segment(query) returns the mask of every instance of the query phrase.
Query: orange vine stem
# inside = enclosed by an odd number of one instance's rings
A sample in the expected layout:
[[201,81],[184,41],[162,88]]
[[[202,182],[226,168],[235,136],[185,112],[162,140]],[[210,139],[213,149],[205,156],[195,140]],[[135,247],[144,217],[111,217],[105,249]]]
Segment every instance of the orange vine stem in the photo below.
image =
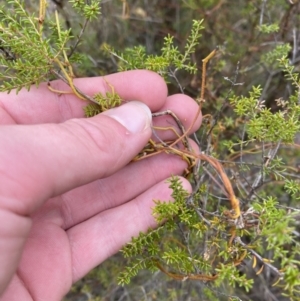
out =
[[195,116],[191,124],[188,129],[184,132],[182,136],[173,142],[170,146],[174,146],[175,145],[188,135],[188,134],[194,125],[201,112],[202,107],[202,103],[206,100],[204,100],[205,86],[206,80],[205,82],[206,72],[206,66],[208,62],[215,54],[217,50],[218,49],[214,49],[209,55],[202,60],[203,64],[202,73],[202,80],[200,96],[199,102],[199,106]]
[[212,281],[218,278],[218,274],[214,275],[197,274],[183,275],[170,272],[169,272],[158,262],[156,262],[156,266],[165,274],[174,279],[184,281],[188,279],[190,280],[207,281]]

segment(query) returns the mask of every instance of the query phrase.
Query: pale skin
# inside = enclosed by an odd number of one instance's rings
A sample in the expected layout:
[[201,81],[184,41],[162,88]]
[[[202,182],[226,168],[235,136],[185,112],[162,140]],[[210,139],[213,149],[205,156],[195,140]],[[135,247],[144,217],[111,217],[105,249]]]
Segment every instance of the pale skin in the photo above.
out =
[[[8,95],[4,93],[0,94],[0,229],[0,300],[14,301],[61,300],[69,290],[72,284],[84,276],[93,268],[117,252],[123,245],[140,232],[157,226],[151,214],[153,199],[170,200],[170,190],[165,180],[172,175],[182,175],[187,164],[178,156],[162,154],[136,162],[131,162],[151,137],[152,131],[149,121],[138,133],[130,132],[107,113],[88,119],[84,119],[83,107],[85,103],[71,94],[57,95],[49,91],[46,84],[42,84],[38,89],[34,87],[28,92],[23,90],[17,95],[13,92]],[[108,81],[125,102],[136,100],[145,104],[154,112],[170,109],[178,116],[185,127],[189,129],[198,105],[190,98],[184,95],[167,96],[167,87],[163,80],[156,74],[146,71],[130,71],[111,75],[101,78],[77,79],[74,84],[88,95],[109,90]],[[153,125],[168,126],[175,124],[169,115],[153,119]],[[67,85],[56,81],[50,85],[59,90],[68,90]],[[171,131],[158,133],[162,139],[176,138]],[[194,132],[201,124],[200,116],[190,131]],[[189,182],[182,177],[183,186],[191,192]]]

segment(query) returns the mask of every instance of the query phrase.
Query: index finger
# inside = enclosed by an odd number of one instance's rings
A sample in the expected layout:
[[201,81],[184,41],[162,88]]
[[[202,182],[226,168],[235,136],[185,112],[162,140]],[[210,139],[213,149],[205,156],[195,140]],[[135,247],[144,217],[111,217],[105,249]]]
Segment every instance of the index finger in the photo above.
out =
[[[13,90],[10,94],[4,93],[0,93],[0,123],[5,124],[11,124],[15,123],[20,124],[59,123],[72,118],[77,118],[84,117],[84,113],[83,109],[89,102],[79,99],[73,94],[58,94],[51,92],[48,88],[47,83],[43,83],[37,88],[33,85],[29,92],[23,88],[17,95]],[[121,99],[125,101],[136,100],[143,102],[153,111],[158,110],[165,102],[167,95],[167,87],[163,79],[157,74],[153,72],[145,70],[132,70],[113,74],[102,77],[86,78],[74,79],[74,85],[87,95],[92,96],[96,93],[100,93],[104,94],[108,92],[120,94]],[[60,80],[51,82],[51,87],[60,91],[71,91],[70,87]]]

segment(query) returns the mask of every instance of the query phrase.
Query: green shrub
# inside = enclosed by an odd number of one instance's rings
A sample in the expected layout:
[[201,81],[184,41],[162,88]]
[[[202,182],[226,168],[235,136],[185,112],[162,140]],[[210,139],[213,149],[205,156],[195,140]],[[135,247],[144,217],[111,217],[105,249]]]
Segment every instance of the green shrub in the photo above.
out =
[[[94,102],[84,109],[88,117],[120,104],[122,99],[112,90],[105,95],[85,95],[73,85],[74,76],[93,76],[118,71],[143,68],[155,71],[166,79],[171,93],[187,93],[203,106],[203,124],[195,138],[201,147],[200,163],[193,166],[196,158],[190,159],[190,179],[194,187],[192,195],[188,196],[175,177],[170,182],[175,202],[157,199],[153,214],[159,225],[157,229],[140,234],[121,250],[127,261],[119,254],[102,265],[104,269],[96,269],[78,284],[71,291],[92,292],[100,281],[103,289],[94,300],[102,300],[108,295],[117,300],[117,292],[127,290],[128,301],[132,293],[135,299],[160,300],[189,300],[211,300],[300,300],[300,286],[299,267],[300,263],[299,228],[299,119],[300,115],[298,62],[299,58],[296,28],[299,21],[297,14],[298,2],[278,0],[266,1],[235,1],[234,5],[228,1],[217,0],[155,1],[151,4],[146,1],[89,1],[80,0],[53,2],[40,1],[39,9],[32,3],[14,0],[0,6],[0,90],[10,92],[58,78],[66,82],[78,97]],[[218,45],[218,49],[208,63],[208,70],[202,61]],[[118,282],[126,287],[117,287],[116,272],[120,272]]]

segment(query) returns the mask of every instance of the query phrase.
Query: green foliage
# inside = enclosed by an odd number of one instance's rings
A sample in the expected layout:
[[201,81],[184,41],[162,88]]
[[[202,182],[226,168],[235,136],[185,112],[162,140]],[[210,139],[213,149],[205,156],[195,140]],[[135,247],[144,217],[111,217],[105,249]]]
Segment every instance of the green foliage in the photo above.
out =
[[278,69],[279,67],[279,63],[278,61],[283,58],[286,58],[291,50],[291,48],[290,44],[281,44],[283,45],[278,45],[272,50],[268,52],[264,55],[262,55],[262,61],[267,64],[267,66],[273,69]]
[[[0,8],[0,32],[1,36],[0,43],[2,55],[0,57],[0,80],[2,83],[0,87],[0,91],[6,91],[10,92],[13,88],[19,90],[24,87],[29,89],[32,84],[38,85],[42,81],[48,80],[51,76],[51,72],[56,59],[62,56],[62,51],[66,49],[66,44],[70,36],[70,31],[66,30],[64,31],[59,28],[49,28],[50,32],[50,39],[44,39],[42,33],[37,15],[31,15],[25,10],[23,2],[14,0],[8,2],[11,8],[9,10],[2,5]],[[60,32],[60,39],[54,39],[57,35],[58,29]]]
[[121,105],[122,100],[118,94],[113,91],[111,92],[107,91],[105,95],[104,95],[100,93],[96,93],[93,97],[95,103],[90,104],[85,107],[84,108],[85,116],[87,117],[91,117],[96,115],[107,110]]
[[[20,89],[25,88],[29,90],[32,85],[38,86],[42,81],[48,81],[55,78],[60,78],[71,84],[73,72],[70,62],[71,55],[67,56],[67,52],[71,49],[68,43],[72,38],[70,29],[64,30],[61,25],[57,14],[51,20],[45,19],[46,2],[41,0],[39,16],[37,13],[30,14],[26,11],[24,1],[18,0],[11,0],[5,5],[0,6],[0,64],[0,91],[5,91],[9,92],[15,88],[17,93]],[[98,16],[100,12],[100,0],[94,0],[89,4],[85,4],[85,1],[74,1],[73,6],[85,16],[86,22]],[[71,62],[80,62],[80,55],[72,57]],[[61,70],[62,75],[58,74]]]
[[235,106],[235,111],[239,117],[246,118],[247,120],[247,131],[250,140],[255,139],[259,141],[268,141],[277,142],[281,141],[286,142],[292,142],[296,134],[300,129],[300,122],[299,124],[300,113],[299,106],[292,103],[288,108],[286,102],[283,106],[282,100],[278,101],[278,105],[283,110],[273,113],[272,113],[270,109],[265,107],[264,100],[261,100],[261,87],[253,87],[249,94],[249,97],[232,97],[230,100],[231,104]]
[[287,192],[294,198],[292,199],[298,200],[296,201],[300,200],[300,185],[299,181],[291,180],[286,179],[284,187]]
[[280,31],[278,30],[280,29],[278,24],[276,23],[272,24],[266,25],[268,24],[263,24],[258,27],[259,31],[263,33],[268,34],[276,32]]
[[247,280],[246,275],[239,275],[239,271],[232,266],[228,265],[220,264],[220,267],[215,270],[219,273],[218,281],[217,279],[216,284],[217,286],[224,282],[228,281],[230,285],[234,287],[237,285],[244,288],[248,293],[251,288],[252,288],[253,284],[253,279],[248,279]]
[[[271,250],[274,254],[272,259],[280,262],[280,270],[283,271],[280,279],[284,282],[279,284],[284,288],[284,295],[298,297],[299,299],[299,287],[300,289],[299,270],[300,265],[299,256],[299,250],[300,244],[295,235],[295,221],[294,219],[295,213],[287,215],[285,210],[277,208],[278,202],[273,198],[271,197],[266,199],[263,203],[259,202],[256,203],[252,206],[260,213],[261,231],[261,235],[265,237],[266,249]],[[285,247],[289,245],[289,249]]]
[[90,21],[90,20],[98,18],[98,17],[100,13],[100,6],[101,0],[92,0],[88,3],[84,0],[71,0],[68,2],[72,3],[73,8],[78,12],[83,15],[86,19]]
[[[132,261],[126,273],[122,273],[119,278],[119,282],[122,284],[129,282],[129,277],[135,276],[138,271],[151,262],[152,266],[160,269],[169,276],[179,280],[187,279],[191,276],[203,281],[208,281],[214,277],[218,265],[214,261],[222,261],[226,262],[237,259],[243,250],[238,248],[234,252],[230,251],[226,251],[226,243],[222,242],[221,236],[224,235],[226,226],[225,220],[220,217],[211,216],[211,221],[201,221],[196,211],[186,203],[187,193],[182,187],[179,178],[173,178],[170,182],[170,187],[173,191],[174,202],[166,202],[156,201],[156,205],[153,210],[153,214],[159,224],[164,223],[158,229],[147,234],[142,233],[122,250],[126,257],[136,257]],[[206,248],[201,255],[197,252],[193,254],[192,250],[195,246],[195,242],[198,242],[206,238]],[[232,282],[248,287],[249,283],[238,278]],[[178,229],[183,235],[188,232],[188,239],[182,240],[178,234]],[[203,232],[210,236],[203,237]],[[219,259],[214,258],[218,252]],[[233,266],[229,264],[231,271]]]
[[[203,125],[196,135],[203,154],[217,158],[222,164],[240,201],[242,214],[238,220],[232,220],[228,214],[228,198],[217,170],[201,160],[199,169],[195,169],[192,177],[194,192],[189,197],[176,177],[171,180],[173,201],[155,200],[153,213],[159,227],[135,237],[122,251],[127,263],[118,255],[104,264],[105,268],[95,270],[73,290],[87,293],[93,290],[90,282],[101,282],[101,287],[111,299],[118,300],[116,285],[113,275],[122,269],[118,280],[127,292],[134,290],[134,299],[138,299],[134,285],[147,291],[139,299],[160,300],[186,300],[186,295],[180,293],[187,288],[190,300],[240,300],[259,299],[266,290],[274,300],[299,300],[299,202],[300,197],[298,160],[300,155],[298,138],[300,110],[299,101],[299,47],[293,31],[298,21],[296,5],[284,0],[255,1],[237,1],[234,6],[228,1],[204,0],[168,1],[103,1],[100,14],[100,1],[86,1],[80,0],[62,1],[57,15],[49,8],[45,14],[27,1],[12,0],[0,6],[0,91],[19,90],[41,82],[59,78],[71,86],[74,76],[92,76],[119,71],[143,68],[157,72],[169,82],[170,93],[185,93],[196,99],[200,91],[202,59],[219,45],[217,55],[208,63],[205,100],[203,107]],[[75,94],[93,102],[85,108],[86,116],[92,116],[121,104],[122,100],[107,82],[110,91],[104,95],[97,93],[90,98],[73,88]],[[145,270],[166,275],[156,283]]]
[[258,87],[253,86],[251,91],[249,93],[249,97],[240,96],[242,97],[235,96],[230,99],[231,104],[235,106],[235,111],[238,115],[239,116],[244,116],[250,119],[255,118],[260,111],[264,108],[264,105],[262,101],[259,101],[262,89],[259,85]]
[[[278,61],[281,67],[285,73],[285,76],[295,87],[299,88],[300,84],[299,77],[299,73],[297,72],[295,72],[295,67],[289,63],[289,61],[287,57],[285,56],[280,57],[282,58],[278,58]],[[291,99],[296,104],[297,104],[298,97],[297,99],[296,97]],[[297,108],[295,105],[295,109],[297,109]]]
[[[186,193],[183,189],[178,178],[173,178],[170,182],[170,186],[173,190],[174,201],[165,202],[157,201],[153,211],[154,216],[161,225],[158,229],[145,233],[141,233],[122,249],[126,258],[130,258],[130,262],[125,271],[120,274],[119,283],[123,285],[128,283],[132,277],[136,276],[139,271],[146,268],[155,271],[157,268],[170,277],[180,280],[189,279],[197,279],[201,281],[208,281],[215,280],[213,285],[218,287],[227,282],[232,287],[243,287],[247,293],[253,288],[254,280],[240,273],[239,265],[243,260],[253,258],[272,272],[277,279],[274,283],[283,288],[284,295],[297,297],[300,283],[298,275],[299,266],[300,245],[295,234],[294,221],[294,213],[287,214],[286,210],[278,208],[278,201],[271,196],[264,199],[256,199],[243,217],[245,224],[251,223],[254,227],[237,229],[233,226],[229,227],[228,220],[220,215],[203,213],[186,202]],[[261,257],[258,252],[264,253],[269,250],[273,252],[271,260]],[[237,239],[232,243],[229,238],[232,230],[237,231]],[[205,248],[200,252],[199,247],[205,242]],[[245,238],[249,242],[246,244],[241,241]],[[252,268],[257,268],[255,263]]]
[[169,35],[164,38],[164,42],[161,51],[161,55],[147,55],[145,47],[141,46],[137,46],[130,48],[126,48],[121,54],[108,46],[106,46],[107,51],[121,60],[118,66],[120,71],[136,69],[147,69],[158,73],[166,79],[169,77],[175,77],[175,73],[179,70],[183,70],[192,74],[196,73],[197,69],[195,64],[191,63],[190,57],[195,51],[195,49],[199,42],[199,38],[201,37],[201,31],[204,27],[202,26],[203,20],[199,21],[194,20],[193,23],[190,35],[187,39],[183,55],[179,50],[178,47],[174,45],[174,37]]

